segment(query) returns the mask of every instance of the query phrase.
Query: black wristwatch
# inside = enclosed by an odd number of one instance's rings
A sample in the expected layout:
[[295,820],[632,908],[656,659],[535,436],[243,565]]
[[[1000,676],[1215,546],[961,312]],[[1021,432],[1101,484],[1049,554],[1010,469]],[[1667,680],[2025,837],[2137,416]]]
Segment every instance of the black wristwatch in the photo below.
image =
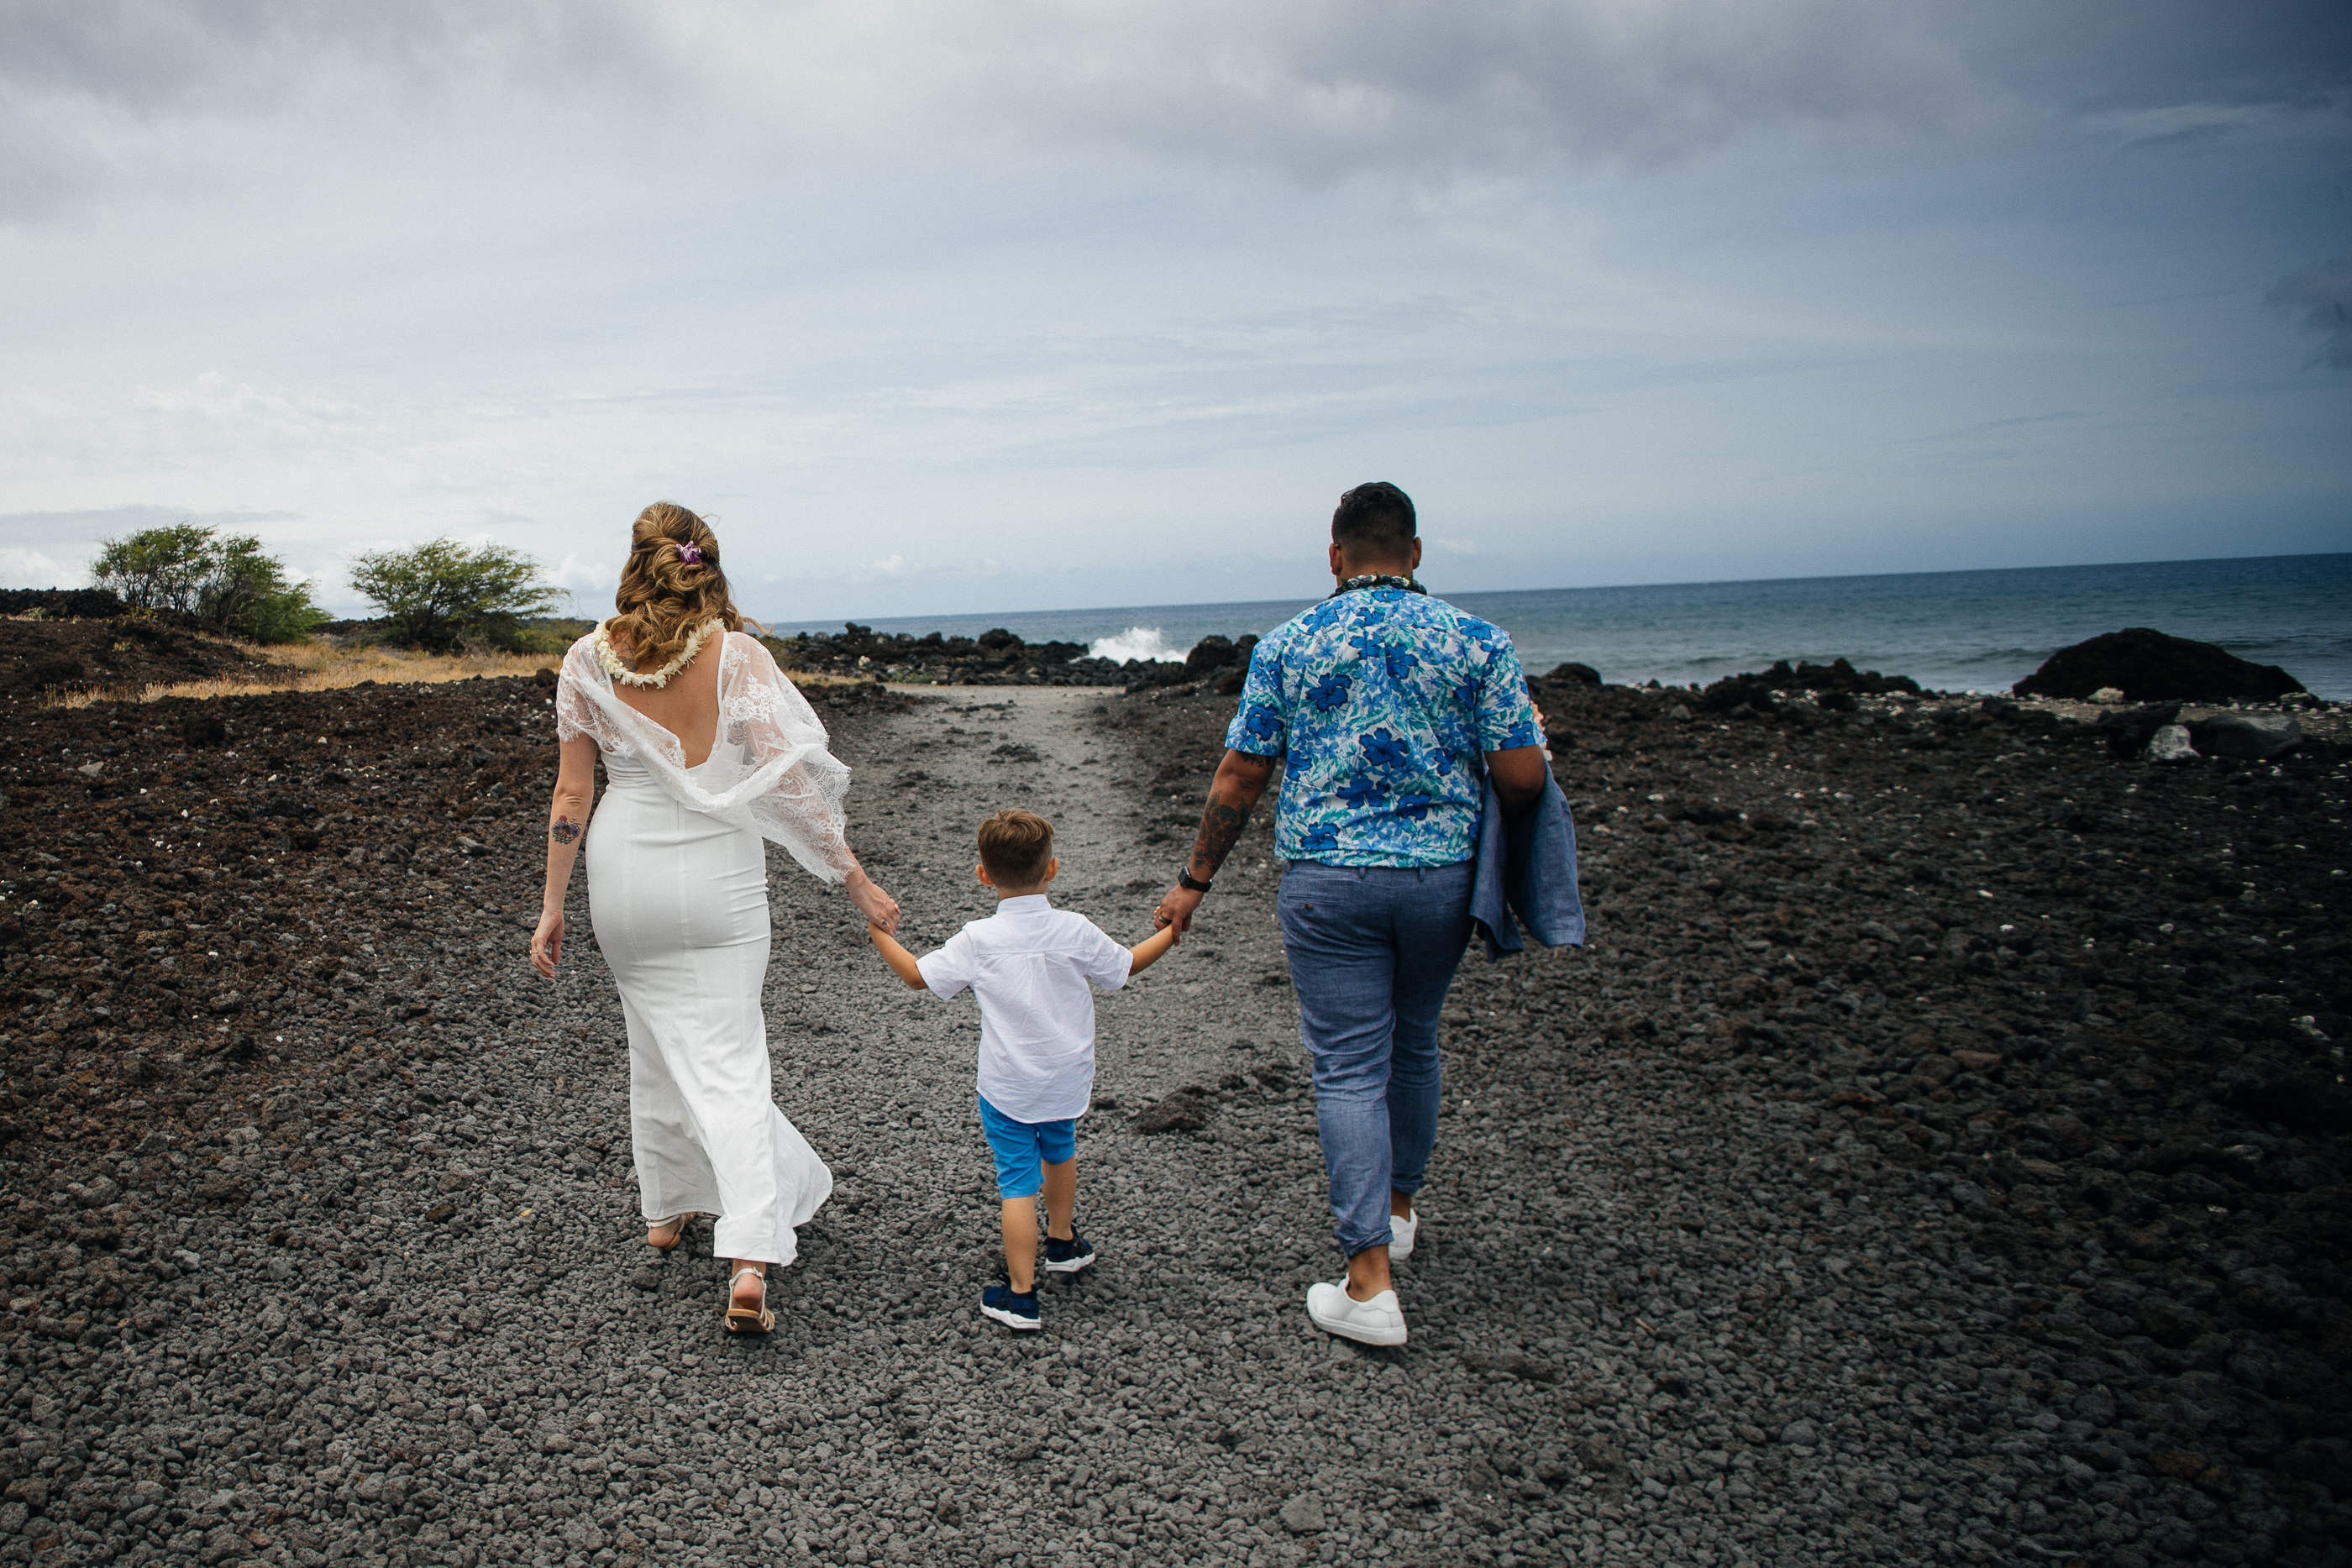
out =
[[1188,867],[1180,867],[1177,882],[1180,888],[1204,894],[1212,890],[1211,882],[1197,880],[1192,876]]

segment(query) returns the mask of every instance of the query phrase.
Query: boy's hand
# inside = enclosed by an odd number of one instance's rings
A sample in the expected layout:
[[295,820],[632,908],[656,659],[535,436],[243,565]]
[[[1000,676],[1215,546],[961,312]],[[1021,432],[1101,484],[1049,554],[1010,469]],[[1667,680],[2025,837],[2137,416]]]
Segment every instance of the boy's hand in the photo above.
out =
[[1141,971],[1171,950],[1180,938],[1178,928],[1172,925],[1162,925],[1156,934],[1130,950],[1130,977]]

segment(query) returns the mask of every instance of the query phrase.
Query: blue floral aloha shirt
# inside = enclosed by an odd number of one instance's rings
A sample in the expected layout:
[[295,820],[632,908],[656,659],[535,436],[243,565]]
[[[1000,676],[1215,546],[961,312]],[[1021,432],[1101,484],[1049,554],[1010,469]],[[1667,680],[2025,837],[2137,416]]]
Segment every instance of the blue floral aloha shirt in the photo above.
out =
[[1485,789],[1482,753],[1542,744],[1520,663],[1505,632],[1433,598],[1399,589],[1377,588],[1342,592],[1279,626],[1255,647],[1227,746],[1246,755],[1287,757],[1276,821],[1276,855],[1343,866],[1441,866],[1468,861],[1475,852]]

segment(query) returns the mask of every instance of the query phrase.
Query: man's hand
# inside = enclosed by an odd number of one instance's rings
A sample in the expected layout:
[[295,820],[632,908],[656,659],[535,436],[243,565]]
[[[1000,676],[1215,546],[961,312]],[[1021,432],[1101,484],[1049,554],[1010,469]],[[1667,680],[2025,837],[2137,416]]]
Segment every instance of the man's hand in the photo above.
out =
[[1182,936],[1188,932],[1192,916],[1204,896],[1200,891],[1179,887],[1171,889],[1160,904],[1154,916],[1155,927],[1160,929],[1173,927],[1177,934],[1176,940],[1181,942]]

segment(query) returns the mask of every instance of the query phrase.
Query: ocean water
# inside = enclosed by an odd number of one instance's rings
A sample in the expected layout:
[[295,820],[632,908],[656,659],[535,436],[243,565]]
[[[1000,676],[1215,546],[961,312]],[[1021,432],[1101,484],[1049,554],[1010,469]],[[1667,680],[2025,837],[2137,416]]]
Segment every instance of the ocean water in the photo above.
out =
[[[2218,644],[2248,660],[2282,665],[2321,696],[2352,699],[2352,552],[2319,555],[1707,583],[1451,593],[1437,580],[1431,591],[1508,631],[1528,668],[1538,673],[1568,660],[1590,664],[1612,683],[1701,684],[1780,660],[1850,658],[1858,667],[1910,675],[1930,689],[2002,692],[2059,648],[2103,632],[2140,625]],[[1262,633],[1307,606],[1304,601],[877,619],[877,631],[971,635],[1002,625],[1029,641],[1079,641],[1111,658],[1179,656],[1205,634]],[[790,623],[776,631],[837,631],[838,623]]]

